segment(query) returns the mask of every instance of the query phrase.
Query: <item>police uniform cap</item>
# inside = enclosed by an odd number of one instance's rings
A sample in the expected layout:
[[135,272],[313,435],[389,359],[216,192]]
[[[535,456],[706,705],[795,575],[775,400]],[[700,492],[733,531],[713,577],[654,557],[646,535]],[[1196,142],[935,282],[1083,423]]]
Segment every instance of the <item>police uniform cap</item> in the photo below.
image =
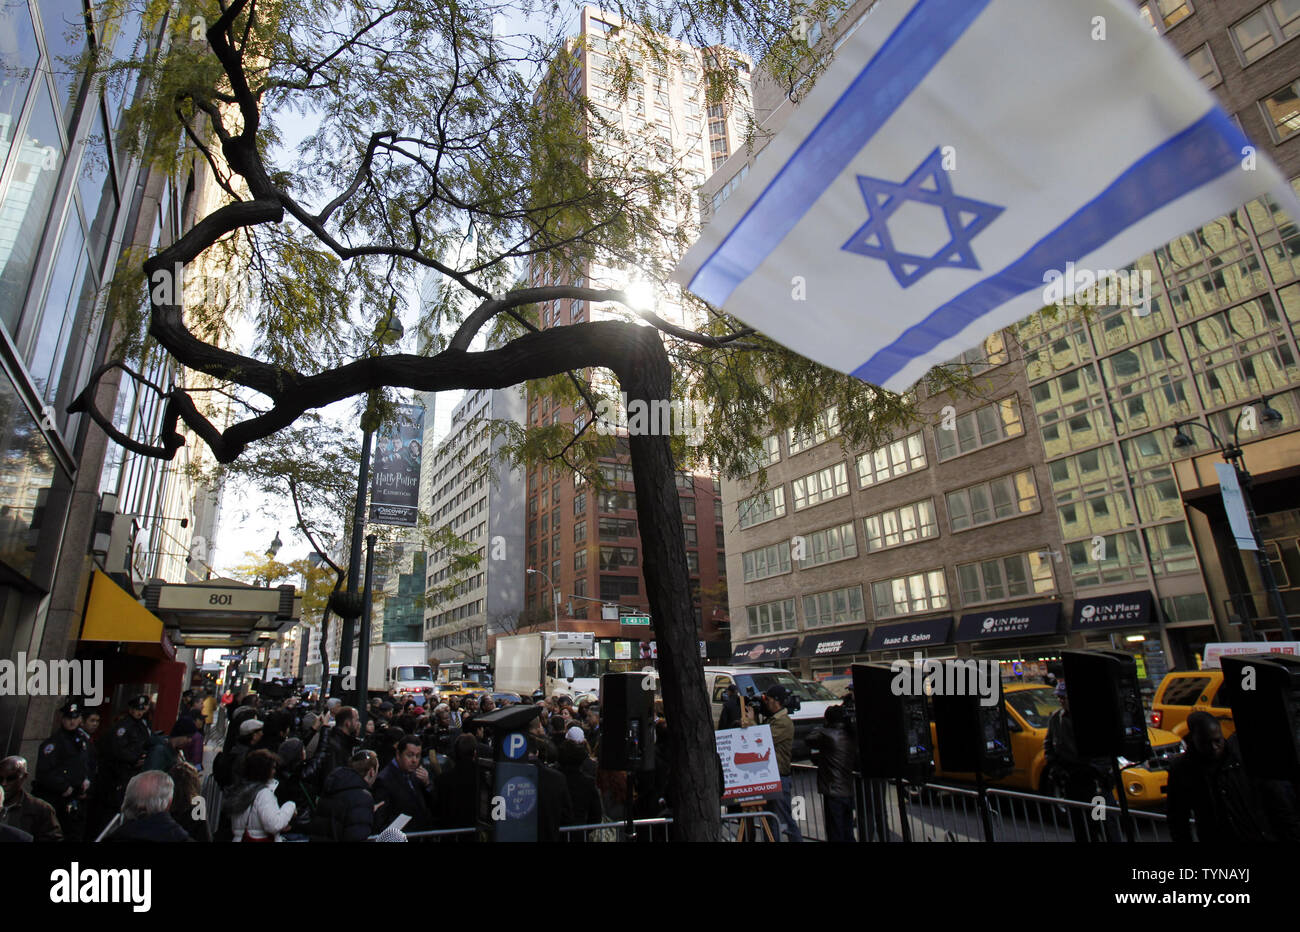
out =
[[147,709],[150,704],[150,700],[148,696],[144,694],[139,694],[131,699],[128,703],[128,708],[137,709]]
[[74,699],[70,699],[59,708],[59,711],[63,717],[68,718],[80,717],[85,713],[81,702]]

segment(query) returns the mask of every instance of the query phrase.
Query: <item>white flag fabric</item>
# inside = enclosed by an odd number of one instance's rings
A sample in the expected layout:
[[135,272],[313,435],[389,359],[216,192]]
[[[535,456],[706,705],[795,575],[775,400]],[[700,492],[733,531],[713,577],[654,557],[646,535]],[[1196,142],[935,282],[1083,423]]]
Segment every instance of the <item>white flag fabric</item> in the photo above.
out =
[[1045,284],[1073,269],[1122,269],[1148,251],[1269,191],[1295,215],[1295,196],[1277,168],[1261,156],[1172,49],[1141,21],[1128,0],[880,0],[673,273],[676,282],[804,356],[892,391],[905,390],[934,365],[950,360],[988,335],[1044,306]]

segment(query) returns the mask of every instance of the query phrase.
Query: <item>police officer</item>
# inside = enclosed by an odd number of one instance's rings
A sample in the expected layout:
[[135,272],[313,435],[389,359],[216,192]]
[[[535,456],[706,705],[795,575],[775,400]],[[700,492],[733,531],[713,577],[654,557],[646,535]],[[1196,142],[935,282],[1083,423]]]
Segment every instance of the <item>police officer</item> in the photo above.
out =
[[106,778],[111,781],[113,806],[114,811],[120,807],[128,781],[143,768],[151,736],[150,726],[145,716],[150,706],[150,700],[147,695],[141,694],[132,698],[127,705],[127,712],[117,720],[106,738],[103,759],[99,762]]
[[81,729],[83,710],[82,704],[76,700],[69,700],[60,708],[61,728],[43,743],[38,757],[34,785],[35,795],[54,806],[65,841],[80,842],[84,840],[87,814],[87,798],[90,787],[91,761],[88,738]]

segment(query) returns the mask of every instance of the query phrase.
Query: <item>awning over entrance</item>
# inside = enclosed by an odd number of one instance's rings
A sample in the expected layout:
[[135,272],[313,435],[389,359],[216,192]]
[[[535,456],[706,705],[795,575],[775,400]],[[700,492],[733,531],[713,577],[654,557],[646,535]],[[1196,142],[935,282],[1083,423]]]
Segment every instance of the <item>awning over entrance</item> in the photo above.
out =
[[139,649],[130,649],[135,653],[152,654],[168,660],[175,660],[175,649],[164,630],[164,622],[134,599],[103,572],[94,570],[84,616],[80,640],[90,642],[107,642],[139,645]]
[[794,637],[790,637],[735,645],[731,659],[732,664],[743,664],[786,660],[791,658],[798,639]]
[[953,625],[953,617],[936,618],[881,625],[877,626],[871,633],[867,646],[867,651],[900,650],[940,645],[948,643]]
[[253,646],[288,630],[297,620],[301,600],[295,599],[295,586],[289,585],[272,588],[251,586],[232,580],[215,580],[196,584],[150,584],[144,588],[144,604],[160,618],[176,643],[195,648]]
[[809,635],[804,638],[798,656],[805,658],[827,657],[861,652],[868,631],[863,629]]
[[1052,602],[965,614],[959,620],[954,641],[959,642],[979,641],[1011,637],[1033,637],[1054,635],[1058,633],[1062,608],[1060,602]]
[[1154,607],[1154,598],[1149,590],[1130,592],[1085,598],[1076,598],[1070,629],[1074,631],[1086,631],[1105,628],[1136,627],[1148,627],[1157,623]]

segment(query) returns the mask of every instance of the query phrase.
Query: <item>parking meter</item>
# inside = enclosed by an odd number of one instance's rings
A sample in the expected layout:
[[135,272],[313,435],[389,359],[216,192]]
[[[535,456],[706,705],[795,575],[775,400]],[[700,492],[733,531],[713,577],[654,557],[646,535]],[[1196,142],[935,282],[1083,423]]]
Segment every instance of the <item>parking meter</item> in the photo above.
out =
[[486,728],[492,733],[493,759],[479,763],[487,771],[481,784],[490,787],[490,795],[480,809],[481,826],[492,831],[494,842],[536,842],[538,835],[538,815],[540,792],[539,764],[528,760],[529,739],[527,728],[541,712],[537,706],[513,706],[472,718],[472,728]]

